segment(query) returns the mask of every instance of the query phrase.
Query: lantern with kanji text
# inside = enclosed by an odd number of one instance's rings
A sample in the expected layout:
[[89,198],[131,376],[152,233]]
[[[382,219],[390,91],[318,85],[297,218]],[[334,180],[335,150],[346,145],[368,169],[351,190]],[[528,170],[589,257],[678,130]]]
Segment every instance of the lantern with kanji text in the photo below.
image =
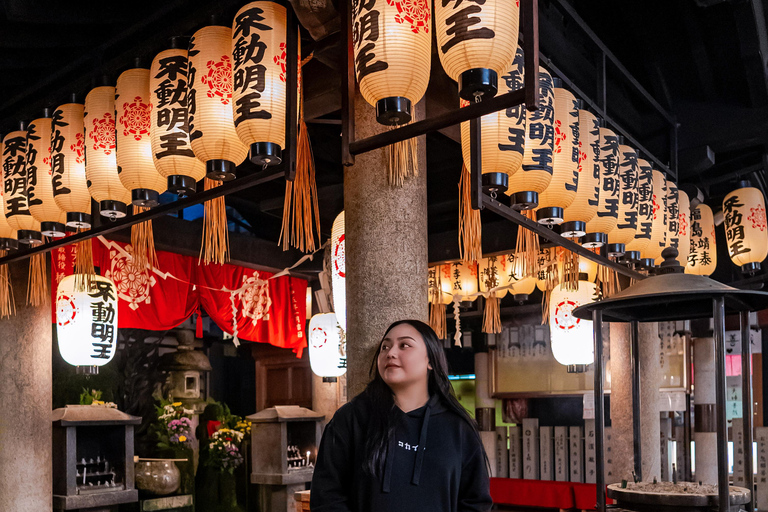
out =
[[345,214],[343,210],[336,218],[332,226],[331,241],[332,290],[334,310],[338,322],[342,329],[346,332],[347,328],[346,321],[346,288],[345,241]]
[[651,241],[653,225],[653,169],[650,163],[646,160],[641,158],[637,158],[638,179],[637,180],[637,226],[633,240],[627,243],[625,249],[625,259],[633,261],[638,261],[642,258],[643,251],[647,248]]
[[588,366],[594,362],[593,330],[592,321],[579,319],[573,316],[573,309],[595,301],[595,286],[592,282],[580,281],[577,291],[570,291],[565,284],[558,285],[552,290],[549,301],[549,316],[550,338],[553,355],[558,362],[567,367],[568,373],[576,373],[585,372]]
[[[497,91],[498,76],[508,69],[515,56],[518,40],[519,16],[519,2],[515,0],[487,2],[483,1],[463,2],[459,0],[435,0],[435,24],[438,54],[442,65],[449,77],[459,82],[459,95],[470,102],[478,98],[493,97]],[[396,4],[399,8],[422,3],[429,4],[426,0],[394,1],[390,0],[386,3]]]
[[726,195],[723,201],[723,212],[726,242],[731,260],[746,273],[753,273],[760,269],[760,264],[768,254],[768,228],[766,221],[765,198],[759,189],[752,187],[748,181],[741,181],[740,187]]
[[3,140],[2,148],[3,188],[3,195],[2,200],[5,216],[9,225],[17,231],[17,237],[20,242],[36,245],[42,243],[42,235],[39,221],[30,214],[27,190],[28,178],[26,160],[28,136],[25,123],[21,122],[18,130],[8,133]]
[[685,272],[691,274],[709,276],[713,273],[717,265],[717,255],[715,231],[714,217],[711,208],[707,205],[702,203],[691,209],[690,244],[690,251],[687,260],[687,264]]
[[51,138],[52,128],[51,109],[46,108],[42,117],[34,120],[29,124],[27,132],[27,193],[29,201],[29,210],[33,217],[40,222],[42,234],[46,236],[60,237],[65,235],[66,213],[59,207],[54,199],[51,175]]
[[91,228],[91,198],[88,190],[85,166],[84,104],[76,103],[76,98],[73,94],[72,102],[60,106],[53,112],[51,139],[51,178],[54,200],[61,210],[65,211],[67,215],[67,226],[82,229]]
[[599,136],[600,127],[595,115],[583,108],[583,100],[577,100],[579,120],[578,128],[579,132],[579,139],[578,186],[576,194],[571,205],[564,209],[563,218],[564,222],[560,227],[562,235],[568,237],[580,237],[586,234],[586,223],[594,219],[598,206],[601,179],[599,157],[600,153]]
[[604,125],[603,119],[598,119],[599,129],[599,151],[598,164],[600,168],[600,187],[595,216],[587,224],[586,234],[582,239],[582,246],[589,248],[597,248],[607,243],[608,233],[615,229],[619,219],[620,182],[619,175],[619,160],[620,156],[618,135]]
[[661,253],[666,246],[668,226],[667,213],[667,183],[666,176],[660,171],[654,169],[652,180],[652,206],[653,216],[650,243],[643,249],[641,249],[641,262],[644,267],[649,268],[654,266],[657,259],[661,257]]
[[314,374],[323,377],[338,377],[346,374],[347,364],[347,359],[345,347],[344,334],[338,322],[334,313],[313,315],[309,323],[308,334],[309,356],[311,369]]
[[476,300],[479,288],[478,283],[478,266],[477,262],[463,262],[459,261],[450,263],[450,275],[451,291],[454,302],[471,302]]
[[624,138],[619,135],[619,160],[618,175],[619,181],[618,214],[617,224],[608,234],[607,255],[615,257],[622,256],[626,250],[626,245],[633,241],[637,230],[638,200],[638,170],[637,152],[629,146],[624,144]]
[[114,357],[117,346],[118,317],[117,291],[114,283],[106,277],[93,275],[89,280],[80,275],[70,275],[60,280],[56,295],[56,314],[57,336],[60,353],[66,362],[81,369],[87,373],[97,372],[97,367],[107,364]]

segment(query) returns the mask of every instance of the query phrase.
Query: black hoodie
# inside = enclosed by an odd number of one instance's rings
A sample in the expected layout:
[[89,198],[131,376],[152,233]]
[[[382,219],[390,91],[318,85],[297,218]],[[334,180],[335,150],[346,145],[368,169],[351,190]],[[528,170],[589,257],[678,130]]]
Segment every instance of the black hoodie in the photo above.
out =
[[364,469],[366,435],[367,437],[369,398],[363,393],[338,410],[326,427],[321,441],[311,488],[310,508],[314,512],[483,512],[490,510],[492,502],[489,492],[489,480],[483,448],[473,428],[462,418],[445,407],[436,395],[423,407],[406,414],[389,445],[383,478],[377,478]]

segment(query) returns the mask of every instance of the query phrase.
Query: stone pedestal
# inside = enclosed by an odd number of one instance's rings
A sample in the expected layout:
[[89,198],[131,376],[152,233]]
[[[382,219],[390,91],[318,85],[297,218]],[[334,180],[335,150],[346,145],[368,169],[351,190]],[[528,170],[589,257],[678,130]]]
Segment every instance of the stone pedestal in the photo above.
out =
[[715,408],[716,397],[715,384],[714,338],[709,337],[704,338],[694,338],[694,380],[695,384],[694,405],[694,412],[695,422],[694,426],[695,458],[695,480],[703,483],[716,485],[718,480],[717,469],[717,442]]
[[475,417],[477,421],[481,440],[485,449],[493,474],[491,476],[495,477],[496,459],[495,406],[495,400],[490,397],[489,376],[488,366],[489,362],[488,352],[476,352],[474,356],[475,362],[475,374],[476,378],[475,385]]
[[[426,144],[425,137],[418,137],[419,176],[406,180],[403,187],[391,187],[387,182],[387,159],[385,149],[376,150],[356,156],[355,165],[345,169],[344,192],[346,239],[346,290],[348,370],[347,379],[349,400],[361,392],[370,379],[369,370],[372,358],[383,336],[385,330],[392,322],[403,319],[428,320],[427,265],[427,249]],[[385,131],[385,127],[375,121],[375,109],[357,93],[355,100],[355,121],[356,137],[360,139]],[[414,107],[414,119],[424,119],[424,101]]]
[[52,400],[52,324],[50,304],[36,308],[24,306],[28,277],[28,260],[9,265],[17,311],[14,317],[0,320],[0,428],[0,511],[27,511],[44,512],[52,510],[51,492],[52,486],[52,426],[51,422]]

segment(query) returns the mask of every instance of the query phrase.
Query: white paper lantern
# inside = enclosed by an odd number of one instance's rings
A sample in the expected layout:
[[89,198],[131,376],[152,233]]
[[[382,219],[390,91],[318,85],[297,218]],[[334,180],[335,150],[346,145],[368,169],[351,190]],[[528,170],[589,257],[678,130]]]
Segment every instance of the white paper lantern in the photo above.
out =
[[337,320],[342,329],[346,332],[346,311],[345,256],[345,219],[344,210],[335,218],[332,228],[332,287],[334,308]]
[[317,375],[323,377],[338,377],[346,373],[347,362],[345,344],[342,340],[342,331],[334,313],[312,315],[309,325],[309,354],[311,370]]
[[579,306],[593,302],[595,294],[595,286],[592,282],[580,281],[578,291],[569,291],[564,289],[562,285],[558,285],[551,293],[549,311],[550,336],[553,355],[560,364],[567,366],[574,370],[579,366],[592,364],[594,360],[593,329],[592,321],[579,319],[573,316],[573,310]]
[[117,293],[115,285],[110,279],[100,276],[91,276],[90,287],[86,288],[78,279],[79,275],[71,275],[62,279],[58,286],[56,300],[57,337],[60,352],[64,360],[71,365],[92,367],[106,365],[114,356],[117,344],[118,314]]

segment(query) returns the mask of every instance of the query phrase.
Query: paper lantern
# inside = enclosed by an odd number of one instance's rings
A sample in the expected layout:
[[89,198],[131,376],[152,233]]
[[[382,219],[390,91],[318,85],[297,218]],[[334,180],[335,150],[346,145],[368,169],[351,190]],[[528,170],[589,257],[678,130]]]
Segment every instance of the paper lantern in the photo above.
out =
[[577,194],[579,177],[579,121],[578,104],[573,94],[562,87],[562,81],[554,77],[554,138],[552,167],[553,171],[551,181],[543,193],[539,194],[539,201],[537,213],[537,219],[539,223],[550,225],[563,223],[563,210],[572,204]]
[[91,90],[86,97],[84,116],[85,142],[85,169],[89,192],[92,198],[99,203],[100,215],[113,219],[125,217],[127,213],[127,206],[131,201],[131,191],[124,187],[119,177],[116,157],[115,112],[115,88],[110,86],[101,86]]
[[607,234],[615,228],[619,219],[620,182],[619,175],[619,140],[617,134],[602,125],[599,129],[599,144],[600,188],[596,214],[587,224],[587,233],[582,240],[582,246],[589,248],[595,248],[600,247],[607,242]]
[[[0,212],[0,250],[5,250],[5,251],[18,249],[17,231],[10,226],[5,216],[4,207]],[[4,196],[2,190],[0,190],[0,196]]]
[[573,310],[582,305],[594,302],[595,296],[595,286],[592,282],[579,281],[578,291],[565,290],[564,285],[559,285],[551,292],[549,306],[549,316],[550,338],[553,355],[558,362],[567,367],[569,372],[581,372],[586,371],[586,366],[594,362],[593,327],[591,321],[579,319],[573,316]]
[[578,110],[579,120],[579,143],[578,186],[576,194],[571,205],[564,209],[564,223],[561,227],[562,236],[579,237],[585,235],[586,223],[593,219],[597,211],[600,186],[600,168],[599,157],[600,153],[599,136],[600,127],[597,118],[590,112],[581,108]]
[[26,164],[27,144],[27,134],[25,127],[22,123],[21,130],[13,131],[7,134],[3,140],[2,149],[3,186],[4,190],[2,200],[4,213],[10,227],[17,231],[17,237],[19,241],[35,245],[42,243],[42,235],[40,231],[40,223],[31,215],[27,193],[27,168]]
[[379,123],[389,125],[399,125],[411,120],[411,109],[425,94],[429,80],[431,64],[431,3],[427,0],[368,0],[364,2],[352,2],[354,59],[356,75],[362,95],[367,102],[376,107],[376,116]]
[[583,258],[579,258],[579,281],[587,281],[591,283],[595,282],[597,275],[599,265],[595,262],[586,258],[581,257]]
[[342,340],[343,332],[340,327],[334,313],[313,315],[310,321],[308,331],[308,338],[310,366],[313,373],[322,377],[338,377],[346,374],[347,362],[345,344]]
[[537,263],[536,286],[541,291],[545,291],[551,287],[553,277],[556,277],[560,266],[558,260],[556,247],[547,247],[539,250],[537,257]]
[[[481,117],[481,148],[483,183],[484,187],[496,187],[501,190],[508,189],[508,177],[513,175],[521,168],[524,152],[526,117],[526,107],[522,104]],[[523,87],[523,50],[518,48],[514,61],[509,71],[502,76],[504,83],[502,87],[503,92],[511,92]],[[467,169],[471,169],[471,153],[470,122],[463,122],[461,126],[461,137],[463,161]],[[461,99],[459,104],[463,107],[470,105],[468,101]]]
[[[205,178],[205,165],[195,155],[190,145],[189,125],[187,121],[187,94],[188,62],[187,49],[173,48],[161,52],[153,59],[150,70],[151,112],[150,138],[154,165],[158,173],[166,179],[169,192],[185,197],[196,192],[196,182]],[[175,46],[180,40],[173,38]]]
[[159,204],[159,195],[167,190],[167,180],[156,169],[153,161],[150,135],[151,117],[151,105],[149,85],[150,69],[136,67],[125,71],[118,77],[115,91],[117,159],[119,178],[124,187],[131,191],[131,200],[134,205],[149,208]]
[[[667,180],[666,207],[666,213],[667,227],[665,247],[673,247],[679,250],[678,245],[679,215],[679,191],[677,186],[672,180]],[[660,265],[664,260],[660,255],[656,260],[656,265]]]
[[250,160],[258,166],[280,164],[282,151],[285,146],[286,86],[286,7],[272,1],[254,1],[241,8],[236,15],[231,30],[231,47],[234,68],[232,106],[237,134],[242,142],[250,148]]
[[346,323],[346,316],[345,251],[345,214],[343,210],[336,218],[333,223],[331,236],[332,244],[331,264],[332,268],[332,288],[334,309],[338,322],[342,329],[346,332],[347,328]]
[[108,278],[95,275],[91,277],[90,286],[86,287],[83,283],[83,276],[71,275],[60,280],[56,295],[56,310],[57,336],[60,353],[65,361],[74,366],[92,367],[105,365],[113,358],[117,347],[118,317],[117,291],[114,283]]
[[709,276],[713,273],[717,265],[717,255],[715,231],[715,227],[713,213],[710,207],[703,203],[691,209],[690,250],[687,260],[687,264],[685,272],[691,274]]
[[539,108],[535,111],[527,113],[526,131],[522,169],[509,178],[509,186],[507,194],[512,195],[512,204],[517,208],[523,210],[534,208],[538,205],[538,194],[544,192],[552,179],[553,170],[552,165],[552,153],[554,141],[554,94],[552,77],[545,69],[539,68]]
[[[491,289],[508,286],[509,282],[509,273],[507,269],[510,265],[505,255],[499,256],[491,256],[481,259],[478,263],[479,287],[479,292],[488,293]],[[494,292],[496,298],[501,298],[507,294],[507,288],[502,288]]]
[[[449,77],[459,82],[459,91],[462,98],[473,102],[475,97],[494,97],[497,89],[497,77],[508,69],[515,56],[518,40],[519,14],[519,1],[464,2],[451,0],[436,0],[435,5],[435,25],[439,58],[444,69]],[[424,0],[389,0],[400,9],[413,4],[428,3]]]
[[88,190],[85,167],[84,105],[74,102],[59,106],[54,112],[52,120],[51,148],[51,164],[53,193],[54,199],[59,208],[67,214],[67,226],[82,229],[91,228],[91,198]]
[[238,137],[234,123],[233,109],[231,104],[233,92],[232,61],[232,31],[230,27],[208,26],[197,31],[190,40],[189,47],[188,95],[187,99],[190,140],[192,149],[196,157],[206,164],[207,178],[225,181],[235,178],[236,166],[244,161],[248,152],[248,147],[242,143]]
[[636,260],[640,257],[651,241],[653,225],[653,169],[650,163],[644,159],[638,158],[637,161],[638,175],[637,186],[637,228],[635,234],[634,239],[627,244],[625,248],[626,252],[638,252]]
[[41,223],[41,233],[46,236],[60,237],[65,235],[66,213],[55,203],[51,178],[51,144],[52,122],[50,115],[50,110],[46,109],[44,117],[36,119],[29,124],[27,134],[27,193],[29,201],[29,209],[33,217]]
[[478,291],[478,266],[477,262],[454,262],[450,264],[451,277],[451,288],[454,301],[463,302],[467,301],[471,302],[476,300]]
[[653,217],[651,235],[651,239],[648,245],[645,249],[641,249],[641,257],[649,264],[661,257],[661,253],[666,246],[668,226],[667,213],[667,182],[666,177],[661,171],[653,170],[652,187],[653,185],[652,202]]
[[506,255],[507,263],[505,270],[507,274],[507,286],[510,286],[509,293],[514,296],[515,300],[522,301],[536,289],[536,278],[531,276],[526,277],[522,277],[521,267],[522,263],[521,258],[517,258],[516,253],[510,253]]
[[751,187],[748,182],[742,182],[741,187],[729,193],[723,200],[723,210],[726,241],[730,257],[734,264],[740,266],[743,272],[752,273],[760,269],[760,264],[768,254],[768,232],[766,224],[765,201],[762,193],[759,189]]
[[452,303],[452,296],[450,292],[450,265],[435,265],[428,268],[428,281],[429,295],[428,299],[429,303],[446,305]]
[[677,260],[681,265],[685,266],[690,252],[690,203],[688,195],[683,190],[679,190],[678,195],[678,238],[677,242],[678,256]]
[[611,256],[620,256],[626,251],[626,245],[634,239],[637,229],[638,203],[638,170],[637,154],[635,150],[629,146],[622,144],[624,138],[620,137],[619,154],[619,189],[618,212],[618,221],[614,229],[608,232],[608,242],[609,246],[607,252]]

